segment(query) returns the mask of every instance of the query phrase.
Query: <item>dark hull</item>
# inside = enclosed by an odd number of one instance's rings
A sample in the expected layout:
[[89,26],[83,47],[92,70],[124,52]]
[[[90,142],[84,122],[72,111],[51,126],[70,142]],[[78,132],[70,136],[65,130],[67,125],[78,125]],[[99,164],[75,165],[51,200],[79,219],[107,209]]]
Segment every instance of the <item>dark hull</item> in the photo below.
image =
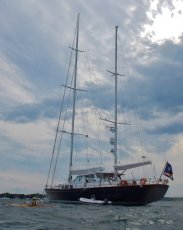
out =
[[78,202],[80,197],[89,198],[89,200],[93,194],[97,200],[102,200],[107,199],[113,203],[111,204],[133,205],[146,205],[146,204],[161,200],[163,198],[167,191],[169,186],[164,184],[148,184],[142,186],[138,185],[130,186],[116,186],[106,187],[84,188],[62,189],[47,188],[45,189],[47,196],[50,200],[59,200],[63,202]]

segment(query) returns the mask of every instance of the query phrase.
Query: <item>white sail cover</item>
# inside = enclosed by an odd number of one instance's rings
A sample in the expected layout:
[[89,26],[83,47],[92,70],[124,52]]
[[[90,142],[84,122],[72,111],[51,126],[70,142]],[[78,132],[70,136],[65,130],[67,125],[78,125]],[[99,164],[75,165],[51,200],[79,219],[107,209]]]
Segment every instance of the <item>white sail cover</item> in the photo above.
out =
[[136,163],[132,164],[130,164],[118,166],[113,167],[118,171],[119,170],[125,170],[138,167],[150,164],[152,164],[152,162],[150,161],[145,161],[143,162]]
[[71,170],[70,174],[71,172],[71,175],[79,175],[77,176],[82,175],[86,175],[95,174],[95,173],[103,171],[105,169],[102,167],[95,167],[91,168],[85,169]]

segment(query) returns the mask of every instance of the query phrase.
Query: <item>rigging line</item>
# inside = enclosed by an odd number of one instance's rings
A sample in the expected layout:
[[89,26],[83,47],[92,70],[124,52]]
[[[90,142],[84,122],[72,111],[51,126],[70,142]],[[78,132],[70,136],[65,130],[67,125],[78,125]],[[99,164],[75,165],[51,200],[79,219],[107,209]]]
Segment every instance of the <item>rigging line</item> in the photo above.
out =
[[[54,156],[56,143],[57,139],[58,131],[57,131],[59,125],[59,121],[58,119],[57,129],[56,128],[56,133],[55,137],[54,142],[52,153],[51,159],[50,163],[49,170],[46,183],[46,188],[48,185],[48,181],[49,179],[52,166]],[[60,108],[59,117],[60,119],[61,114],[61,110]]]
[[[89,56],[87,51],[85,54],[86,58],[86,65],[87,65],[86,67],[88,71],[89,77],[89,82],[93,82],[92,77],[91,64],[89,60]],[[89,152],[89,138],[87,138],[87,157],[88,163],[90,163],[90,159],[91,159]],[[92,98],[92,96],[89,91],[87,94],[87,98],[88,102],[90,97],[90,101]],[[89,128],[89,110],[87,113],[87,122]],[[91,141],[90,143],[90,148],[91,146]],[[87,48],[86,46],[86,50],[88,50]],[[91,109],[90,112],[91,114]]]
[[[65,97],[66,89],[67,88],[64,88],[64,92],[61,106],[59,117],[57,128],[55,141],[54,143],[53,156],[55,152],[55,150],[56,144],[58,136],[58,133],[60,125],[61,118],[63,106]],[[70,68],[72,57],[73,51],[71,51],[71,56],[70,58],[68,71],[67,73],[66,84],[68,83],[68,79]],[[58,159],[58,152],[57,154],[55,164],[54,171],[52,177],[52,181],[51,185],[53,185],[54,175],[55,177],[56,166]],[[66,115],[65,115],[64,120],[65,122],[65,119]],[[61,135],[61,139],[62,141],[62,137]],[[53,157],[52,160],[53,162]]]
[[[137,116],[136,107],[135,103],[133,101],[132,94],[130,94],[131,100],[132,105],[135,117],[137,124],[138,132],[140,139],[141,145],[145,147],[144,148],[147,155],[148,153],[148,157],[149,157],[149,153],[145,140],[145,136],[144,138],[142,127],[140,123],[140,121]],[[132,79],[131,81],[131,85],[130,83],[130,79],[128,80],[129,84],[128,83],[130,90],[131,93],[132,91],[131,87],[133,83]],[[153,168],[151,164],[151,169],[153,174]]]
[[[93,82],[92,77],[92,72],[91,68],[92,70],[91,63],[89,57],[89,55],[88,55],[90,51],[90,49],[88,47],[88,43],[85,42],[85,40],[82,41],[84,41],[83,46],[84,44],[84,50],[88,51],[84,53],[84,56],[87,58],[83,59],[86,61],[84,63],[88,72],[89,78],[88,76],[89,80],[89,84],[91,82]],[[89,138],[86,139],[87,145],[87,160],[89,164],[90,162],[88,149],[89,147]],[[87,112],[87,124],[89,128],[89,122],[88,120],[89,112]],[[87,99],[89,102],[89,92],[87,92]],[[87,132],[88,134],[88,130],[87,128]]]
[[[63,136],[63,132],[61,132],[61,136],[60,139],[57,153],[56,158],[54,169],[52,178],[52,182],[51,184],[53,185],[55,174],[57,166],[58,158],[60,151],[62,140]],[[62,128],[62,130],[64,130],[66,119],[69,102],[71,93],[71,88],[70,88],[67,102],[66,107],[66,111],[64,116],[64,120]],[[72,78],[71,83],[71,87],[72,85],[72,84],[74,77],[74,68],[73,70]]]
[[[145,143],[145,141],[140,130],[140,123],[137,116],[136,107],[134,102],[133,101],[132,95],[130,92],[131,102],[132,106],[135,117],[137,123],[137,127],[140,140],[141,146],[144,146],[146,151],[147,154],[148,152],[147,147]],[[130,90],[131,93],[132,91],[132,87],[131,89],[132,81],[130,83],[130,79],[128,79],[129,85],[128,83]]]
[[[46,187],[47,187],[49,179],[52,166],[53,162],[54,155],[55,151],[56,143],[57,141],[58,131],[60,124],[62,112],[64,99],[65,97],[66,89],[64,86],[64,91],[61,105],[60,109],[58,122],[57,124],[57,128],[55,136],[53,148],[52,153],[49,169],[48,175],[46,183]],[[71,48],[71,53],[69,63],[68,69],[66,77],[66,81],[65,85],[67,85],[69,74],[72,58],[73,51]],[[76,34],[76,28],[75,30],[74,37],[72,45],[72,47],[74,47],[74,43]]]
[[[89,157],[89,139],[88,137],[86,141],[87,143],[86,142],[87,146],[86,145],[87,149],[87,156],[88,164],[90,162]],[[87,122],[86,120],[87,127],[89,127],[89,111],[87,108]],[[87,101],[88,99],[88,92],[87,94]],[[87,130],[87,135],[88,133],[88,129]]]
[[[88,130],[86,128],[84,116],[84,112],[81,112],[82,116],[83,124],[84,130],[84,134],[85,132],[88,137]],[[87,163],[89,163],[88,150],[88,138],[85,138],[86,141],[85,141],[87,152],[86,156],[87,154]]]
[[98,142],[99,151],[101,162],[101,166],[103,162],[101,150],[101,142],[100,135],[99,134],[100,128],[97,121],[98,120],[97,117],[97,113],[96,115],[97,111],[95,111],[95,116],[97,128],[97,132]]
[[[66,117],[69,103],[71,91],[72,88],[73,90],[72,86],[74,78],[75,70],[76,69],[74,66],[71,82],[71,87],[64,87],[66,88],[70,88],[68,99],[66,109],[64,120],[64,121],[63,125],[62,130],[64,130]],[[58,152],[57,153],[55,165],[52,179],[52,185],[53,183],[55,174],[57,165],[58,159],[59,154],[62,141],[63,134],[62,132],[59,144]],[[76,35],[77,30],[77,26],[76,24],[76,28],[75,35]],[[71,49],[74,50],[76,51],[76,49]],[[73,40],[73,44],[74,46],[74,42]],[[75,41],[75,36],[74,38]]]
[[[72,87],[73,82],[74,78],[75,69],[74,67],[72,75],[71,84],[70,82],[71,87],[67,87],[70,89],[69,92],[68,98],[66,106],[66,110],[64,118],[63,127],[62,125],[62,130],[64,130],[65,124],[67,113],[67,112],[69,105],[70,98]],[[52,186],[53,184],[54,179],[57,166],[58,158],[60,151],[62,140],[63,136],[63,132],[62,131],[61,135],[58,149],[55,163],[54,170],[52,178]],[[74,42],[73,40],[73,44],[74,46]],[[73,53],[72,51],[71,55]],[[75,41],[75,36],[74,39]],[[72,50],[73,52],[73,49]]]

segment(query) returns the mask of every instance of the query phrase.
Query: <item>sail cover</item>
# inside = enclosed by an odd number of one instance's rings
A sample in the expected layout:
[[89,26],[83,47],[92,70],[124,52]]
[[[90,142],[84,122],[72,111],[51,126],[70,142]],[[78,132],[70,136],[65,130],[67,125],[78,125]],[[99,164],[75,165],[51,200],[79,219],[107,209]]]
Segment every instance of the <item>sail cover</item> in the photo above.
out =
[[95,174],[95,173],[103,171],[105,169],[102,167],[95,167],[91,168],[85,169],[71,170],[71,175],[79,175],[77,176],[82,175],[86,175]]
[[132,164],[123,165],[119,166],[114,166],[114,167],[117,171],[120,170],[125,170],[138,167],[150,164],[152,164],[152,162],[150,161],[143,161],[145,162],[141,162]]

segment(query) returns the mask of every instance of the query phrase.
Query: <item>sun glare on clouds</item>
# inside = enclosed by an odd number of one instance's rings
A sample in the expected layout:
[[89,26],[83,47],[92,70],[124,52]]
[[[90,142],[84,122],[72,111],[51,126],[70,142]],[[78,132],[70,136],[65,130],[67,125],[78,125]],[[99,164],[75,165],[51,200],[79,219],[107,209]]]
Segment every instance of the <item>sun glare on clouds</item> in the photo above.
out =
[[174,7],[171,8],[167,6],[162,5],[162,7],[158,8],[158,1],[153,1],[155,2],[151,2],[151,10],[147,12],[147,15],[151,22],[151,24],[145,25],[144,28],[143,36],[149,37],[151,41],[161,43],[166,40],[169,39],[175,42],[175,43],[179,43],[181,34],[183,33],[182,27],[183,21],[183,13],[181,9],[183,9],[183,1],[172,1]]

